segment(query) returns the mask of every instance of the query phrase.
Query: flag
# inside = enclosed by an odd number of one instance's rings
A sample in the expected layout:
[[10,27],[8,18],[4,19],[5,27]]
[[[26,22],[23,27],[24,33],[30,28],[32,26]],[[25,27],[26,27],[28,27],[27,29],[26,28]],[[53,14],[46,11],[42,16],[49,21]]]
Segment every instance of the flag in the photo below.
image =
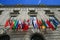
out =
[[28,18],[27,22],[31,21],[29,20]]
[[42,21],[37,19],[37,23],[39,30],[41,25],[42,25]]
[[13,20],[10,25],[10,29],[12,29],[14,25],[14,24]]
[[49,28],[52,28],[50,29],[54,30],[54,27],[48,19],[46,22],[48,24]]
[[18,22],[18,31],[21,27],[22,29],[22,23],[20,19]]
[[25,24],[24,20],[22,23],[22,30],[24,28]]
[[42,21],[40,19],[39,21],[40,27],[42,25]]
[[28,25],[26,23],[25,26],[24,25],[23,31],[27,31],[28,29]]
[[57,20],[53,19],[53,21],[57,26],[59,23]]
[[30,20],[28,18],[27,22],[29,26],[30,24]]
[[48,29],[49,27],[48,25],[45,20],[45,23],[47,27]]
[[42,27],[47,28],[47,26],[44,20],[41,19],[42,23],[42,25],[45,25]]
[[22,24],[23,28],[22,26],[23,31],[27,31],[29,27],[28,24],[25,23],[27,22],[23,22],[23,26]]
[[52,19],[49,20],[53,23],[55,29],[56,29],[58,24],[56,24],[56,22]]
[[39,20],[37,18],[36,21],[37,26],[39,26]]
[[55,27],[55,30],[57,28],[58,24],[55,20],[52,20],[53,23]]
[[5,27],[9,26],[9,20],[6,20],[5,25]]
[[16,20],[12,21],[14,22],[13,30],[17,29],[16,28]]
[[33,26],[34,28],[38,28],[37,21],[38,20],[33,20]]
[[40,26],[39,21],[38,19],[36,21],[39,29]]
[[16,20],[16,29],[18,29],[18,26],[19,22],[20,21]]
[[21,27],[21,24],[18,24],[18,29],[17,27],[18,31]]

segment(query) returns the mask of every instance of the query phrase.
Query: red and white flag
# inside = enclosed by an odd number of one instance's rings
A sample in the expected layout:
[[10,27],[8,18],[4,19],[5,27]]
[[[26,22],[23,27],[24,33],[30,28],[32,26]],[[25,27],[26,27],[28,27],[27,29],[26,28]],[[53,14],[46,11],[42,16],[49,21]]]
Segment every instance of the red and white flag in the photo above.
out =
[[51,23],[48,19],[46,22],[50,29],[51,28],[53,30],[55,30],[53,24],[51,24]]
[[10,19],[6,20],[5,25],[5,27],[9,26],[9,20]]
[[24,27],[22,27],[23,31],[27,31],[29,27],[29,25],[25,22],[24,21],[22,26]]

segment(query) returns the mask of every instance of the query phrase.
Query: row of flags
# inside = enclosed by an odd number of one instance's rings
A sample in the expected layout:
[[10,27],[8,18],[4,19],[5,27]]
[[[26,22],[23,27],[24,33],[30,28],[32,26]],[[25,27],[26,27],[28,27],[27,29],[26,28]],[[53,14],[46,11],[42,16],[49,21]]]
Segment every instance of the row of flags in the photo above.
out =
[[5,28],[9,26],[10,26],[10,29],[17,30],[21,29],[24,30],[28,30],[29,25],[28,24],[28,23],[24,21],[22,22],[19,20],[8,20],[10,19],[6,20],[5,27]]
[[[36,28],[40,29],[44,29],[49,28],[49,29],[56,30],[59,23],[57,20],[53,19],[46,20],[40,19],[42,20],[34,19],[32,21],[33,28],[36,29]],[[29,19],[27,20],[24,19],[23,21],[19,20],[13,20],[7,19],[9,20],[6,20],[5,24],[5,28],[9,26],[10,26],[10,29],[15,30],[23,29],[21,30],[25,31],[28,30],[30,25],[32,25],[30,23],[31,21]]]

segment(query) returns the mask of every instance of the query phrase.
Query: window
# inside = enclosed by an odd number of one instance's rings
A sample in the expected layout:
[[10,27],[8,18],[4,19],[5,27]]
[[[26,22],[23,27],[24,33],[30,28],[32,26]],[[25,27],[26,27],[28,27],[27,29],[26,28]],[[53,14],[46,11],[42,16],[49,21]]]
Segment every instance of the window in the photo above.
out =
[[35,10],[29,10],[28,15],[29,13],[30,19],[30,23],[31,25],[34,18],[36,20],[37,15],[37,11],[36,13]]
[[37,15],[37,11],[36,13],[35,10],[29,10],[28,14],[31,15]]
[[19,10],[14,10],[14,14],[15,13],[19,14]]
[[0,15],[1,15],[3,10],[0,10]]
[[50,10],[44,10],[45,12],[45,14],[50,14]]
[[54,15],[54,12],[50,12],[50,10],[45,10],[45,14],[49,16],[50,15]]
[[10,13],[11,18],[12,17],[16,17],[20,14],[19,11],[20,10],[14,10],[14,12]]
[[28,10],[31,12],[35,12],[35,10]]

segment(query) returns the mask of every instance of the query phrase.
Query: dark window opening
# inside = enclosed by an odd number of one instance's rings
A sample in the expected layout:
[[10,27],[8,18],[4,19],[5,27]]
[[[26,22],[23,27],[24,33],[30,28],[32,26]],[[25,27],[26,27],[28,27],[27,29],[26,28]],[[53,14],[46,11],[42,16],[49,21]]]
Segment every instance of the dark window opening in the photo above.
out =
[[50,12],[50,10],[45,10],[45,14],[48,16],[53,16],[54,14],[54,12]]
[[54,14],[54,12],[49,13],[52,14]]
[[54,12],[50,12],[50,10],[45,10],[45,14],[54,14]]
[[45,10],[43,11],[50,12],[50,10],[49,10]]
[[35,12],[35,10],[28,10],[31,12]]
[[30,17],[36,17],[38,15],[30,15]]
[[14,14],[15,13],[19,14],[19,10],[14,10]]
[[1,15],[3,10],[0,10],[0,15]]
[[50,14],[50,10],[44,10],[45,12],[45,14]]
[[10,13],[10,16],[12,17],[16,17],[20,14],[14,13]]
[[59,11],[60,13],[60,10],[58,10]]
[[29,10],[28,14],[30,15],[30,14],[34,15],[32,14],[37,15],[37,11],[36,13],[35,10]]
[[11,18],[12,17],[16,17],[20,14],[19,11],[20,10],[14,10],[14,12],[10,13]]

